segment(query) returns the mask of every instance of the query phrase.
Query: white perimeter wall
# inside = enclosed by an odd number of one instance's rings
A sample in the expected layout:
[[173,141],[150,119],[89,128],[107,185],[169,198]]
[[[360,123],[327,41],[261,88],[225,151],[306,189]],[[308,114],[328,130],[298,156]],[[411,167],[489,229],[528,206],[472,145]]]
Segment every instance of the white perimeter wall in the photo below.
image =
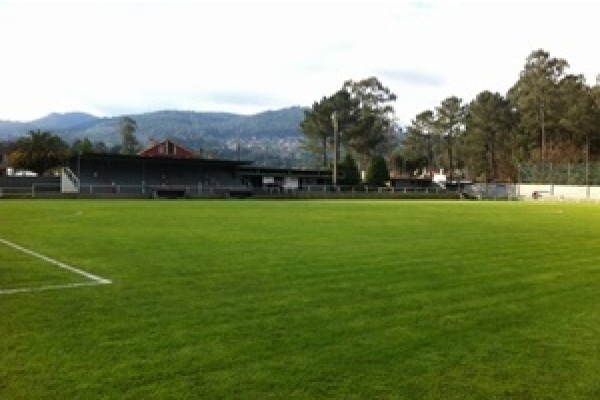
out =
[[533,193],[537,192],[541,195],[540,199],[565,200],[589,200],[600,201],[600,187],[596,186],[582,186],[562,185],[540,184],[521,184],[516,185],[517,195],[524,200],[533,200]]
[[[470,187],[473,193],[486,197],[497,198],[512,198],[516,197],[522,200],[553,200],[560,201],[560,200],[583,201],[600,201],[600,186],[568,185],[536,184],[475,184]],[[534,199],[533,192],[538,192],[538,198]]]

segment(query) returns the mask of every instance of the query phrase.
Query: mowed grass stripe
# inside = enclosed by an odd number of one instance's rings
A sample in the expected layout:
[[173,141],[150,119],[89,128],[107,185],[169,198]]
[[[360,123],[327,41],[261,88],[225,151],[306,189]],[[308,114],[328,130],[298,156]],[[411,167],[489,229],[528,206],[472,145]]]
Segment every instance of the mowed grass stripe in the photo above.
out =
[[116,283],[98,291],[54,292],[1,300],[3,320],[0,330],[5,346],[0,348],[0,397],[13,398],[265,398],[595,398],[599,393],[600,360],[596,357],[600,330],[599,252],[594,243],[600,235],[600,207],[589,205],[456,202],[270,201],[144,202],[140,201],[38,201],[0,203],[0,215],[6,235],[50,255],[111,279]]

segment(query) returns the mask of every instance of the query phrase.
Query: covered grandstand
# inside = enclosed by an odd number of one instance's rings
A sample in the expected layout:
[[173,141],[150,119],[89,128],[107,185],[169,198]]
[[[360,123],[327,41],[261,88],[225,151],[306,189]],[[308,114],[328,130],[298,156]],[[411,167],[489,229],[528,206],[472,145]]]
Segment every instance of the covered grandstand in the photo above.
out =
[[207,193],[241,194],[251,189],[239,174],[239,168],[250,163],[243,161],[214,160],[194,158],[150,157],[143,157],[135,155],[97,154],[90,154],[74,155],[67,161],[66,165],[78,179],[78,192],[83,193],[112,193],[152,195],[156,196],[165,195],[189,195]]
[[253,162],[195,158],[179,158],[154,156],[148,157],[134,155],[100,154],[89,153],[76,155],[69,158],[65,165],[72,173],[73,191],[83,194],[108,195],[112,194],[152,196],[157,197],[186,197],[218,195],[229,196],[248,196],[257,192],[284,190],[288,182],[295,182],[294,189],[310,185],[327,185],[331,179],[330,171],[263,168],[251,166]]

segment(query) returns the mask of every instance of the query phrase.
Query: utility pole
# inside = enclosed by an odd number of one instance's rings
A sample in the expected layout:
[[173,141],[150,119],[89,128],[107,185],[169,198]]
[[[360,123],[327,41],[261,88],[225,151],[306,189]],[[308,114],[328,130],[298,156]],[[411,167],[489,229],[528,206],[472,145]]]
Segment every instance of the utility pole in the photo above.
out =
[[545,132],[545,112],[543,99],[540,107],[541,127],[541,168],[542,172],[541,183],[545,183],[546,179],[546,160],[545,156],[546,150],[545,141],[546,143]]
[[337,189],[338,155],[338,123],[337,114],[335,110],[331,116],[332,121],[333,125],[334,147],[333,165],[332,182],[333,186]]
[[82,150],[80,149],[77,154],[77,191],[80,192],[81,190],[81,162]]

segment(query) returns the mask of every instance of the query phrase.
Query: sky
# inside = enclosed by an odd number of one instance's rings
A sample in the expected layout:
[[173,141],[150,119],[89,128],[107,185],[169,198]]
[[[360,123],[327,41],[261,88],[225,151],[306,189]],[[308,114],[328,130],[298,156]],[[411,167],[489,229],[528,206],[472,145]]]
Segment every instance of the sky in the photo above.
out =
[[566,59],[570,65],[569,73],[583,74],[591,85],[600,71],[600,56],[597,50],[599,4],[592,1],[477,1],[325,0],[248,0],[62,1],[0,1],[0,120],[27,121],[55,112],[83,111],[99,116],[134,115],[138,113],[160,110],[220,111],[247,114],[297,105],[308,106],[339,89],[347,79],[357,80],[375,76],[398,96],[395,108],[399,123],[408,124],[419,112],[436,107],[444,98],[455,95],[469,103],[483,89],[505,93],[516,81],[528,55],[541,47],[553,56]]

